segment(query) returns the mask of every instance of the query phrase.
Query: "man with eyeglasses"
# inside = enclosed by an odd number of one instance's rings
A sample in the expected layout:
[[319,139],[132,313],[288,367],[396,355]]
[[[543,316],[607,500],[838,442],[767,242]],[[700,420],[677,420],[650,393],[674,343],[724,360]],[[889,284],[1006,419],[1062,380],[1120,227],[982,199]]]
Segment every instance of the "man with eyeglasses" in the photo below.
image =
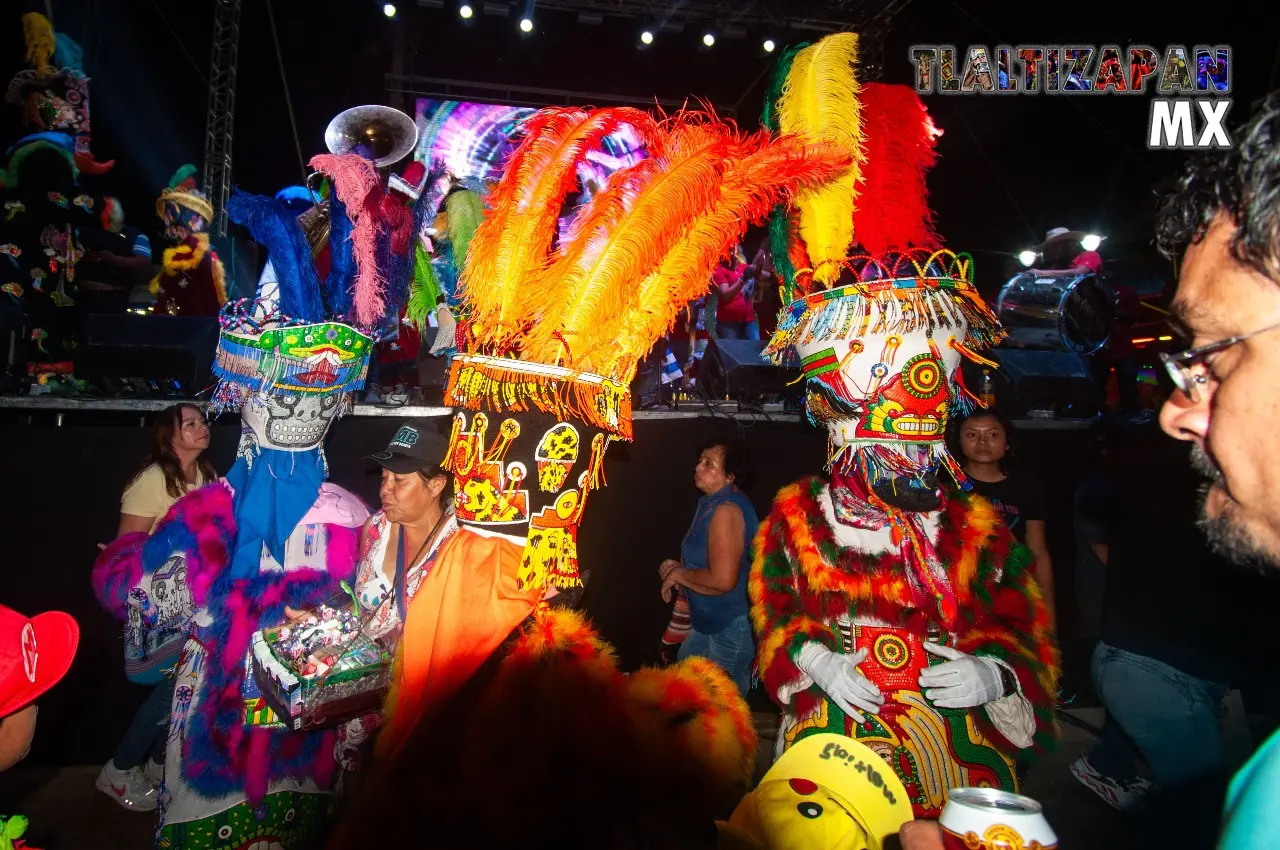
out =
[[[1173,312],[1193,347],[1161,358],[1177,390],[1161,409],[1161,426],[1170,436],[1191,442],[1191,466],[1208,478],[1199,524],[1216,551],[1238,562],[1280,568],[1280,92],[1275,92],[1236,137],[1237,145],[1228,152],[1189,164],[1177,190],[1162,206],[1158,229],[1160,247],[1170,258],[1184,253]],[[1227,793],[1220,850],[1251,850],[1280,846],[1280,734],[1274,733],[1232,780]],[[942,836],[934,823],[919,821],[905,825],[899,837],[904,850],[943,850]]]
[[[1242,130],[1232,151],[1189,165],[1175,194],[1162,207],[1158,236],[1163,251],[1171,257],[1185,247],[1173,312],[1193,347],[1161,358],[1177,390],[1161,409],[1160,424],[1171,437],[1192,442],[1190,463],[1207,477],[1200,524],[1216,550],[1238,562],[1280,567],[1280,332],[1280,146],[1280,92],[1275,92]],[[1275,733],[1234,777],[1228,789],[1220,848],[1276,847],[1280,840],[1280,735]]]

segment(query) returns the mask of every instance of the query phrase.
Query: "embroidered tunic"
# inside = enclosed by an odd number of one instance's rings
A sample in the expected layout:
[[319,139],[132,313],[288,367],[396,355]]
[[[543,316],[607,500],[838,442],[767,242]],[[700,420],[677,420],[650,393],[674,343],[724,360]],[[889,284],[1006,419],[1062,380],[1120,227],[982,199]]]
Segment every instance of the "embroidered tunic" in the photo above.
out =
[[314,607],[340,591],[339,584],[353,578],[359,529],[369,514],[359,499],[336,485],[323,483],[316,503],[287,538],[282,565],[263,548],[260,574],[248,579],[232,579],[228,568],[236,534],[232,488],[223,480],[188,494],[177,502],[150,538],[142,533],[127,535],[108,545],[95,566],[94,584],[103,603],[114,609],[139,593],[152,594],[163,575],[167,590],[189,598],[194,614],[178,668],[167,741],[165,782],[161,792],[156,847],[228,850],[259,844],[285,850],[304,850],[321,845],[332,803],[334,731],[296,732],[249,722],[258,710],[247,656],[254,631],[284,622],[286,606],[300,610]]
[[[889,531],[837,526],[824,480],[813,477],[781,490],[758,534],[749,590],[763,682],[784,711],[777,742],[778,753],[807,735],[823,732],[846,734],[874,748],[904,780],[918,817],[938,817],[951,786],[992,786],[1017,791],[1015,762],[1023,753],[1049,747],[1058,735],[1053,710],[1057,689],[1058,657],[1049,633],[1047,614],[1031,575],[1033,564],[1029,551],[1014,542],[989,503],[977,496],[950,494],[942,509],[921,519],[938,557],[933,578],[948,587],[960,613],[953,631],[943,627],[937,613],[918,609],[902,554]],[[1014,674],[1019,692],[980,707],[964,710],[934,707],[918,688],[919,672],[934,661],[922,649],[926,640],[948,644],[966,653],[989,657]],[[859,668],[887,697],[881,712],[861,724],[846,716],[794,662],[807,642],[817,642],[835,652],[852,653],[866,646],[870,652]]]

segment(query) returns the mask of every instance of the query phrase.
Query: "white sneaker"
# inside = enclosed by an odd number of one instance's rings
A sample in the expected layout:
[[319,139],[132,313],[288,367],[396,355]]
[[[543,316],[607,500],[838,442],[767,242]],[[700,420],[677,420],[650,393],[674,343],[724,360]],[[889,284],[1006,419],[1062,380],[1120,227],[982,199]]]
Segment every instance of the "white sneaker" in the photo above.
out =
[[1069,770],[1074,777],[1112,807],[1120,811],[1131,811],[1140,807],[1154,789],[1153,783],[1143,777],[1128,781],[1121,781],[1101,774],[1089,761],[1086,755],[1069,765]]
[[152,786],[157,789],[162,785],[164,777],[164,765],[157,762],[153,759],[148,759],[142,769],[143,775]]
[[133,811],[154,811],[157,807],[158,790],[150,783],[140,767],[121,771],[110,760],[103,768],[96,780],[95,787],[114,800],[124,808]]

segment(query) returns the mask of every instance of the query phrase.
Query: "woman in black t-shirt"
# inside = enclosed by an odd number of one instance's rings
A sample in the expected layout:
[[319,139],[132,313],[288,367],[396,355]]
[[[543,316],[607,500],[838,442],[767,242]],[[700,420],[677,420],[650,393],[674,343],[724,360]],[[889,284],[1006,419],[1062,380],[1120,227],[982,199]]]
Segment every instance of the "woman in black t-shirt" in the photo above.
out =
[[969,416],[954,421],[953,434],[960,450],[964,470],[973,483],[975,491],[993,503],[1015,538],[1030,549],[1036,560],[1036,577],[1043,593],[1050,616],[1056,621],[1052,565],[1046,538],[1044,497],[1039,481],[1024,472],[1009,468],[1011,425],[1001,416],[990,410],[978,410]]

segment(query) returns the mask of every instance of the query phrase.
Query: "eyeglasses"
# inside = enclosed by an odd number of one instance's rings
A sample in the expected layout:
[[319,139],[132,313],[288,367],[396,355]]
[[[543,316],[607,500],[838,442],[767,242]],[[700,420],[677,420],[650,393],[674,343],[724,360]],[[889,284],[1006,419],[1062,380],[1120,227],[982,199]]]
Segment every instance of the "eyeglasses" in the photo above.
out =
[[1198,387],[1208,385],[1210,377],[1203,367],[1203,358],[1209,355],[1226,349],[1248,339],[1273,330],[1280,329],[1280,322],[1248,333],[1231,337],[1171,354],[1161,352],[1160,359],[1175,387],[1181,392],[1194,404],[1199,403],[1200,399]]

